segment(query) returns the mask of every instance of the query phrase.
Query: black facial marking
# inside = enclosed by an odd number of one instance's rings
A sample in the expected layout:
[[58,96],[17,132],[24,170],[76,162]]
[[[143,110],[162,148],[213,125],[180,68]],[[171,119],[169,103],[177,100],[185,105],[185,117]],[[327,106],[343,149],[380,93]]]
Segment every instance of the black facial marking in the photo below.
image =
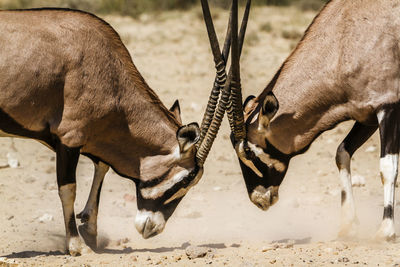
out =
[[200,169],[197,165],[196,168],[192,171],[185,177],[179,182],[174,185],[169,189],[161,196],[155,199],[147,199],[143,198],[140,191],[143,187],[140,181],[135,181],[136,185],[137,200],[138,210],[144,209],[148,211],[152,211],[155,212],[160,211],[163,215],[166,221],[170,217],[183,197],[174,200],[167,204],[163,204],[182,188],[187,188],[190,184],[196,177]]
[[346,200],[347,196],[346,191],[342,190],[341,193],[341,203],[342,207],[343,205]]
[[388,219],[386,218],[393,219],[393,206],[391,205],[387,205],[389,206],[384,207],[384,210],[383,219]]
[[[245,182],[248,193],[251,194],[257,186],[261,185],[266,188],[273,186],[278,186],[281,184],[286,172],[291,156],[285,154],[281,152],[275,148],[266,140],[267,145],[265,150],[263,149],[264,153],[268,154],[272,160],[277,160],[283,164],[287,167],[282,171],[277,171],[274,167],[270,167],[263,162],[257,157],[255,155],[247,159],[252,161],[254,165],[263,175],[263,177],[259,177],[253,170],[243,163],[239,157],[239,162]],[[234,142],[232,134],[231,136],[231,142]]]

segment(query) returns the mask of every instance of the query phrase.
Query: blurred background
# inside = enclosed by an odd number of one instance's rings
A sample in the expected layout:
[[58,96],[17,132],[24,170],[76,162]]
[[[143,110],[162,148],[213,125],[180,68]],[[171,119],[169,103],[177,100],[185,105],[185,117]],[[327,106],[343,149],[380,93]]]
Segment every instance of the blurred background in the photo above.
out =
[[[117,14],[135,17],[143,13],[148,13],[166,10],[181,9],[187,9],[192,7],[198,5],[200,1],[194,0],[0,0],[0,8],[7,9],[45,7],[64,7],[84,10],[95,13],[108,14]],[[276,6],[295,6],[304,11],[311,10],[319,10],[326,1],[327,0],[253,0],[253,4],[263,6],[267,5]],[[227,8],[229,6],[230,0],[211,0],[210,2],[223,8]]]

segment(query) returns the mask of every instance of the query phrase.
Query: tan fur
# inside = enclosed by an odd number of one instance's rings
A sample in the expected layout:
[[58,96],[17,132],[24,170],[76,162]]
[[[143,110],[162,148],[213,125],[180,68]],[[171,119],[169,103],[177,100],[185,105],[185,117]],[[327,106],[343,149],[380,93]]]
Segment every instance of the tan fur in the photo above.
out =
[[[269,125],[265,134],[269,142],[282,152],[288,154],[295,153],[306,147],[322,132],[345,120],[352,119],[364,123],[375,123],[375,113],[382,105],[399,102],[400,68],[400,2],[393,0],[389,1],[363,0],[333,0],[321,11],[307,31],[303,39],[286,61],[272,82],[254,103],[262,103],[267,93],[272,90],[279,102],[279,110]],[[250,142],[263,146],[265,145],[263,139],[257,131],[257,122],[248,124],[248,137]]]
[[131,177],[139,177],[139,159],[160,154],[169,154],[177,146],[176,133],[181,124],[174,117],[164,106],[156,95],[148,86],[134,65],[128,52],[117,34],[108,24],[92,15],[77,11],[57,10],[35,10],[33,11],[0,11],[0,108],[24,128],[34,131],[41,131],[49,126],[51,133],[60,138],[61,142],[70,147],[82,147],[81,152],[91,154],[110,164],[118,173]]

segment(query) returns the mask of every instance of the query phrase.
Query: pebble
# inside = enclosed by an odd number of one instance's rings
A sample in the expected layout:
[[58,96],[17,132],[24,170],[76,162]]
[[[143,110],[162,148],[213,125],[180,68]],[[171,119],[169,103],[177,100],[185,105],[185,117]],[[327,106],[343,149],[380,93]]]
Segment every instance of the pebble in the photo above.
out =
[[44,214],[40,217],[38,219],[39,222],[42,223],[46,222],[53,221],[53,216],[50,214],[44,213],[46,214]]
[[350,260],[346,257],[341,257],[343,258],[339,258],[338,261],[339,262],[348,263],[349,261]]
[[275,243],[265,246],[262,248],[262,252],[265,252],[278,249],[284,249],[293,248],[294,244],[294,241],[292,240],[288,241],[290,242],[284,243]]
[[177,255],[173,256],[173,258],[174,262],[177,262],[181,260],[182,259],[182,255]]
[[6,156],[7,158],[9,167],[13,168],[17,168],[19,166],[19,162],[17,157],[17,153],[13,152],[8,152]]
[[209,251],[209,248],[206,247],[190,246],[186,248],[185,252],[189,259],[193,259],[205,257]]

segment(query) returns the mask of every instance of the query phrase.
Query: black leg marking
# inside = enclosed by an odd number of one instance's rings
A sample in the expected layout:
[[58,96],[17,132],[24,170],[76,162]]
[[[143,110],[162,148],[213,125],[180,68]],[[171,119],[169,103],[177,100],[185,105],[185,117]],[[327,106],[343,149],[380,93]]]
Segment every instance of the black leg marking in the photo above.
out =
[[346,191],[342,190],[341,193],[341,204],[343,205],[346,200]]
[[344,159],[342,155],[347,153],[351,160],[351,158],[355,151],[367,141],[378,128],[378,125],[370,126],[364,125],[358,122],[356,122],[350,132],[339,146],[337,150],[336,159],[336,163],[339,169],[343,165],[347,164],[348,159]]
[[384,210],[383,219],[393,219],[394,214],[393,210],[393,206],[391,205],[387,205],[389,206],[384,207]]

